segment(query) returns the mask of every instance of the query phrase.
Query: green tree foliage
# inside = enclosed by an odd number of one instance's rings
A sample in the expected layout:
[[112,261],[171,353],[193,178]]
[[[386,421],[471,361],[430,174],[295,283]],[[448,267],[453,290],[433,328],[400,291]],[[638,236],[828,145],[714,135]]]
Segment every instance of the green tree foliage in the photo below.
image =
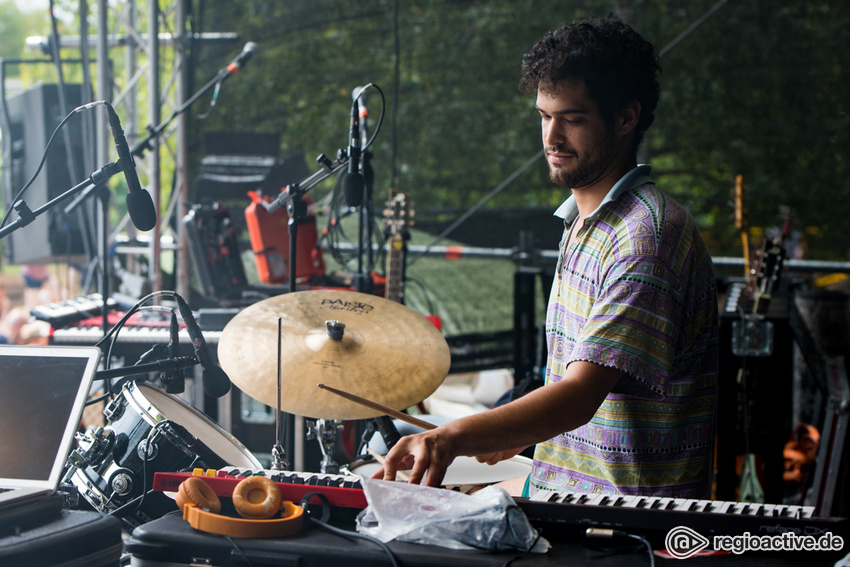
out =
[[[21,58],[26,55],[24,51],[26,37],[36,30],[43,27],[43,22],[47,19],[43,14],[25,13],[21,12],[11,0],[0,0],[0,58],[9,59]],[[18,74],[13,69],[10,73]]]
[[[260,56],[223,86],[215,110],[206,121],[193,121],[195,164],[203,153],[202,135],[213,130],[280,133],[283,155],[303,150],[308,159],[345,147],[352,88],[371,82],[381,86],[388,100],[384,125],[373,147],[376,197],[381,199],[391,185],[412,195],[417,207],[471,207],[540,149],[539,128],[531,97],[517,93],[520,57],[545,31],[577,17],[614,12],[628,21],[663,50],[663,98],[642,154],[655,166],[656,180],[694,212],[716,255],[739,255],[730,196],[736,174],[746,176],[750,225],[764,229],[779,224],[780,207],[790,208],[793,228],[805,232],[808,258],[847,259],[850,201],[842,197],[847,188],[847,53],[850,5],[825,0],[729,1],[634,0],[630,2],[469,0],[425,0],[344,2],[340,0],[209,0],[192,16],[196,31],[234,31],[260,46]],[[528,170],[490,204],[498,206],[554,205],[567,196],[550,185],[542,162]],[[196,82],[205,82],[234,55],[239,46],[197,45]],[[380,108],[377,96],[369,96],[370,127],[376,123]]]

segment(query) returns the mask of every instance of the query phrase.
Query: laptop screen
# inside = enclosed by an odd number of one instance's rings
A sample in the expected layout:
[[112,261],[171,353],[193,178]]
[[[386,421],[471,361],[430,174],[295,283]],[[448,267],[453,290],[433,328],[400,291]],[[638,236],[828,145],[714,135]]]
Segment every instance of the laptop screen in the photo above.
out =
[[0,444],[0,485],[35,486],[46,485],[57,486],[76,430],[79,426],[83,408],[95,373],[100,355],[99,349],[92,347],[2,346],[0,350],[0,428],[3,432],[3,440]]

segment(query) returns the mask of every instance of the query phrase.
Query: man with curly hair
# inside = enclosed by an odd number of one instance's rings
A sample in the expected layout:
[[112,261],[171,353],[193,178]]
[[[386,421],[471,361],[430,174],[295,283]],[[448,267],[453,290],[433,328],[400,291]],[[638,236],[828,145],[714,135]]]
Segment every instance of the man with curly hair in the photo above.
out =
[[480,462],[497,463],[536,443],[533,465],[523,496],[544,490],[708,498],[713,455],[717,360],[717,295],[712,261],[695,222],[683,207],[657,188],[651,179],[649,166],[637,164],[637,148],[653,119],[658,100],[660,68],[655,48],[624,22],[610,16],[577,21],[547,34],[523,57],[521,91],[535,94],[551,181],[572,192],[555,214],[564,219],[564,233],[546,316],[548,356],[545,385],[507,404],[401,440],[386,456],[382,478],[393,480],[397,470],[411,469],[411,482],[438,486],[455,456],[475,456]]

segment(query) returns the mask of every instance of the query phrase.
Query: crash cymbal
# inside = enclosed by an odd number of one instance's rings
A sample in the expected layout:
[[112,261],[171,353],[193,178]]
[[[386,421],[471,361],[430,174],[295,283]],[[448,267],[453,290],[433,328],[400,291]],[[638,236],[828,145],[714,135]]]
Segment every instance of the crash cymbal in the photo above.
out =
[[281,357],[281,410],[291,414],[320,419],[357,419],[375,417],[381,413],[319,388],[319,383],[343,390],[398,410],[403,410],[425,399],[443,382],[450,365],[450,352],[445,339],[431,322],[421,315],[401,304],[373,295],[337,290],[311,290],[284,294],[255,303],[238,313],[223,329],[218,345],[218,356],[221,366],[239,389],[261,402],[274,408],[277,404],[278,346],[278,321],[280,317]]

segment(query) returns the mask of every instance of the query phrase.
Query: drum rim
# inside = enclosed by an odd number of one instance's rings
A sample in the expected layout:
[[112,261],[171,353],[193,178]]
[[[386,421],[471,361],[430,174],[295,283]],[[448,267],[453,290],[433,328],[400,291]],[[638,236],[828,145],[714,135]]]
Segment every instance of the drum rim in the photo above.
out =
[[[144,420],[152,427],[162,421],[177,421],[162,414],[162,410],[153,403],[141,390],[146,388],[176,403],[189,411],[207,425],[211,426],[213,430],[227,440],[233,443],[252,465],[258,469],[263,469],[262,464],[259,460],[242,442],[205,414],[184,400],[167,392],[154,384],[133,382],[122,389],[122,395],[127,392],[128,403],[132,403]],[[140,406],[138,401],[133,397],[134,393],[142,397],[157,413],[161,419],[153,422],[148,421],[149,413]],[[194,431],[190,431],[191,435],[197,436]],[[131,389],[136,390],[131,393]],[[214,450],[211,446],[209,450]]]

